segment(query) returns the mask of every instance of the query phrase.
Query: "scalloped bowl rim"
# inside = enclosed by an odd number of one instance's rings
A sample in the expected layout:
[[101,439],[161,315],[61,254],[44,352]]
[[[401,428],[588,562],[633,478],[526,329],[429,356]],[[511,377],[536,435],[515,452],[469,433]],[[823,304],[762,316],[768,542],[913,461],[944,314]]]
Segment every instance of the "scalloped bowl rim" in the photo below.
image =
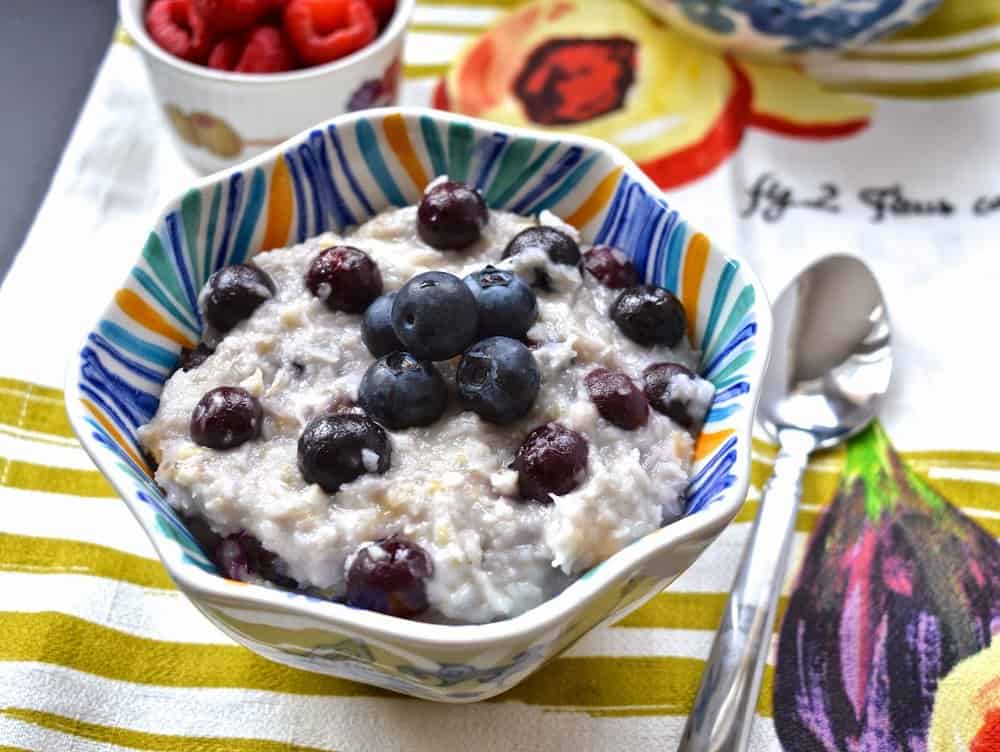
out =
[[[138,520],[171,578],[196,604],[200,597],[261,607],[328,622],[332,628],[350,629],[381,639],[443,649],[486,648],[558,627],[572,613],[602,594],[609,585],[673,547],[691,538],[717,537],[742,507],[749,486],[753,421],[769,351],[772,323],[770,306],[764,290],[748,263],[740,258],[740,272],[755,291],[759,344],[746,368],[750,389],[747,409],[741,411],[734,435],[747,450],[732,469],[737,477],[718,501],[640,538],[578,578],[557,595],[520,615],[487,624],[453,625],[407,620],[311,597],[289,599],[286,592],[264,586],[241,584],[237,593],[229,580],[191,565],[176,568],[171,557],[165,555],[163,533],[153,528],[139,511],[132,492],[117,483],[109,455],[96,451],[96,442],[90,437],[80,400],[78,346],[68,365],[65,384],[66,406],[70,422],[83,447]],[[605,154],[660,201],[666,203],[661,190],[618,147],[594,138],[521,128],[420,107],[401,106],[366,110],[331,118],[246,161],[194,181],[162,204],[151,226],[156,226],[187,192],[211,186],[232,175],[271,163],[290,147],[306,140],[311,132],[334,124],[341,126],[394,113],[410,118],[426,116],[439,122],[468,124],[474,128],[497,130],[507,134],[576,145],[584,149]],[[712,254],[730,258],[712,245]]]

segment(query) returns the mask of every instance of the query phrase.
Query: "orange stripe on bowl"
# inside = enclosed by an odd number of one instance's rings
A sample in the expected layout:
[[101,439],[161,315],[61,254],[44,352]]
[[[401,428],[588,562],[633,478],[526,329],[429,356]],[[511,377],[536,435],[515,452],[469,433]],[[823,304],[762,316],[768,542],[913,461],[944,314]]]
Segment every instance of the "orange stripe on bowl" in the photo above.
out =
[[293,208],[293,199],[291,178],[284,156],[279,156],[276,160],[272,173],[267,215],[267,224],[262,247],[264,251],[284,247],[287,243],[292,220]]
[[388,142],[406,171],[414,185],[422,192],[430,181],[412,146],[403,117],[397,113],[386,117],[383,121],[383,128]]
[[575,211],[566,218],[566,222],[579,229],[592,220],[606,205],[613,195],[623,168],[619,166],[607,175]]
[[710,245],[708,238],[704,234],[696,233],[690,238],[685,256],[681,288],[682,292],[682,299],[687,315],[688,336],[692,344],[695,342],[694,329],[697,317],[701,283],[705,271]]
[[81,398],[81,402],[91,414],[109,434],[115,442],[139,467],[143,469],[147,476],[152,479],[152,473],[146,462],[137,453],[133,451],[117,429],[97,407],[87,399]]
[[162,316],[135,292],[126,288],[121,288],[115,295],[115,300],[120,309],[131,318],[141,324],[146,328],[159,334],[186,348],[194,348],[194,343],[168,323]]
[[694,460],[699,461],[709,455],[734,433],[734,429],[725,429],[711,433],[701,433],[695,445],[694,454]]

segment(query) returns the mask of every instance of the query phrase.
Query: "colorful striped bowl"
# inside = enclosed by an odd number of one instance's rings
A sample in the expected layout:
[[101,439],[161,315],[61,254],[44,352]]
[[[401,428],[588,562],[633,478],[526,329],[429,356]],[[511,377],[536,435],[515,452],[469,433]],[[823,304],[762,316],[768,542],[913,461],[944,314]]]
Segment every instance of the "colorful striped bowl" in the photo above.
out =
[[[334,119],[239,167],[203,180],[168,204],[149,235],[133,269],[71,363],[66,386],[67,411],[81,442],[135,514],[173,579],[207,617],[238,642],[277,662],[373,684],[426,699],[459,702],[483,700],[513,686],[597,625],[623,616],[674,580],[714,540],[741,507],[749,482],[752,417],[767,356],[771,319],[764,293],[753,274],[742,261],[727,257],[669,207],[656,187],[621,152],[599,141],[528,132],[429,110],[374,110]],[[201,328],[196,295],[211,272],[265,250],[362,222],[385,207],[416,203],[427,183],[441,173],[477,186],[492,206],[531,216],[547,208],[579,228],[586,240],[625,248],[647,279],[677,292],[689,310],[691,341],[703,351],[701,371],[717,388],[690,482],[686,517],[636,542],[587,573],[557,597],[516,618],[480,626],[447,626],[412,622],[288,592],[230,581],[219,575],[159,492],[136,438],[136,430],[154,414],[163,383],[176,366],[181,347],[195,345]]]

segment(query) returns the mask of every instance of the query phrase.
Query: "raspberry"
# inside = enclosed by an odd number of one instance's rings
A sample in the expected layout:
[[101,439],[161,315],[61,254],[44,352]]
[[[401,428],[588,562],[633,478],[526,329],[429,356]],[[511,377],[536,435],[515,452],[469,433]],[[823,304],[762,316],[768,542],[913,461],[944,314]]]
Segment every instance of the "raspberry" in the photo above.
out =
[[322,64],[336,60],[360,49],[372,41],[377,34],[377,25],[371,9],[365,0],[291,0],[285,8],[284,17],[285,30],[302,61],[312,65]]
[[376,19],[380,28],[383,28],[391,18],[396,8],[396,0],[366,0],[368,5]]
[[211,68],[246,73],[271,73],[292,70],[295,66],[294,54],[280,30],[267,26],[259,26],[251,31],[226,37],[216,44],[209,55],[208,64]]
[[211,45],[211,33],[203,18],[197,13],[190,0],[154,0],[147,9],[145,19],[147,31],[155,42],[166,51],[180,58],[193,62],[204,62]]
[[272,0],[193,0],[194,7],[211,29],[220,32],[228,32],[248,29],[258,22],[276,3]]
[[246,47],[242,57],[235,70],[239,72],[257,72],[261,73],[286,71],[294,69],[296,65],[294,53],[286,37],[279,29],[272,27],[259,27],[250,32]]
[[207,60],[207,65],[212,68],[220,70],[234,71],[243,51],[245,44],[245,38],[241,35],[232,35],[223,38],[216,43],[212,49]]

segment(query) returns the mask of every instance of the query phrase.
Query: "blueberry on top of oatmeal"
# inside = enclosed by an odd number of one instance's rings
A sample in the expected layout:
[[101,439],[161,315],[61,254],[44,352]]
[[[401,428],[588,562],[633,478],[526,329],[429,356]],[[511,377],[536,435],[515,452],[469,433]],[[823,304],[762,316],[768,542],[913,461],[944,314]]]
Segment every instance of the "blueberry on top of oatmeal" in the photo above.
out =
[[698,406],[694,405],[693,395],[682,387],[686,384],[691,384],[697,377],[692,371],[679,363],[667,362],[653,363],[645,369],[643,375],[645,395],[654,409],[670,418],[684,429],[690,431],[698,430],[705,416]]
[[347,603],[352,606],[404,618],[412,618],[424,612],[428,607],[425,581],[433,574],[433,563],[426,551],[415,543],[397,534],[363,546],[353,556],[346,573]]
[[268,274],[255,266],[247,264],[236,264],[224,267],[210,276],[199,296],[199,306],[206,323],[219,333],[225,333],[250,316],[260,305],[274,296],[276,289],[274,283]]
[[408,281],[398,293],[393,303],[392,314],[393,329],[405,350],[420,359],[439,361],[448,359],[459,354],[475,340],[478,323],[478,313],[475,298],[459,278],[446,272],[432,271],[419,274]]
[[366,371],[359,388],[359,405],[380,423],[391,429],[400,429],[431,424],[441,416],[447,404],[448,390],[443,378],[433,364],[425,361],[419,361],[410,354],[403,352],[393,352],[376,360]]
[[330,310],[351,313],[362,313],[382,292],[382,278],[378,266],[363,250],[350,246],[336,246],[322,250],[315,258],[306,273],[306,285],[312,293],[323,301]]
[[582,265],[585,271],[591,274],[604,286],[613,289],[620,289],[636,285],[641,282],[634,266],[625,253],[619,249],[608,245],[596,245],[583,254]]
[[541,225],[524,229],[510,240],[503,252],[502,257],[504,259],[529,250],[539,249],[545,252],[550,260],[555,263],[574,266],[580,262],[580,251],[577,242],[565,232],[550,226]]
[[618,327],[628,338],[639,344],[648,346],[660,344],[669,347],[675,347],[680,343],[686,330],[686,313],[681,301],[671,292],[663,288],[647,284],[627,288],[616,298],[611,308],[611,316]]
[[489,422],[500,424],[510,423],[526,415],[531,409],[539,392],[541,381],[541,374],[536,361],[530,350],[522,343],[508,337],[492,337],[481,341],[469,348],[463,355],[456,373],[457,388],[462,405]]
[[627,430],[635,430],[647,424],[649,409],[648,400],[624,372],[598,367],[585,376],[585,386],[590,398],[603,418],[618,427]]
[[478,310],[478,337],[503,336],[521,340],[537,319],[537,302],[535,294],[528,285],[511,272],[489,265],[480,271],[467,275],[463,280],[476,299]]
[[551,422],[533,430],[519,447],[511,467],[518,472],[518,487],[521,498],[547,504],[552,503],[551,494],[566,495],[581,485],[586,475],[588,456],[588,442],[581,434],[558,423]]
[[299,470],[307,483],[315,483],[329,493],[336,493],[343,484],[348,483],[364,474],[383,474],[389,469],[391,462],[391,445],[385,430],[368,416],[355,413],[342,413],[317,417],[308,423],[299,437],[297,449]]
[[219,450],[231,449],[256,438],[260,435],[263,416],[262,408],[258,400],[244,389],[237,387],[221,386],[207,392],[196,405],[191,415],[190,424],[190,436],[198,445]]
[[379,297],[369,305],[364,314],[361,327],[361,336],[364,343],[371,354],[377,358],[392,352],[404,349],[395,333],[392,324],[392,306],[396,296],[396,291]]
[[418,207],[417,216],[417,229],[419,237],[431,247],[441,250],[461,250],[478,241],[488,221],[489,214],[487,205],[479,192],[461,182],[445,181],[433,185],[424,195]]

